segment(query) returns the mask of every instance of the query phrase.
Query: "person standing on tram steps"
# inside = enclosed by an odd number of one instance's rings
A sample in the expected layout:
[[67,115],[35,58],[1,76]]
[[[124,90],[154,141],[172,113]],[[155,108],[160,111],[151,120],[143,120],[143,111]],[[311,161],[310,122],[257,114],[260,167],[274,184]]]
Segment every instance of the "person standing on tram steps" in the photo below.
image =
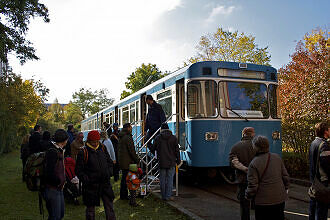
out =
[[52,142],[52,146],[46,151],[45,158],[45,181],[46,185],[45,189],[43,193],[49,215],[48,220],[61,220],[64,216],[64,199],[63,190],[65,182],[64,156],[63,149],[66,145],[68,138],[67,132],[63,129],[59,129],[55,131],[54,140],[56,142]]
[[[118,160],[118,149],[119,137],[118,139],[119,131],[118,125],[117,123],[113,123],[112,127],[113,129],[113,131],[110,136],[110,139],[112,143],[115,153],[115,158]],[[119,180],[119,170],[120,170],[118,161],[117,162],[116,160],[116,164],[114,164],[114,180],[115,182]]]
[[95,220],[95,206],[100,206],[100,198],[102,199],[105,212],[107,220],[114,220],[116,219],[114,210],[113,205],[113,201],[115,197],[110,180],[112,175],[113,163],[109,155],[105,146],[100,143],[100,135],[97,130],[93,130],[88,133],[87,140],[83,149],[79,151],[77,158],[76,166],[75,171],[77,176],[82,182],[82,188],[83,202],[86,207],[86,220]]
[[255,155],[255,152],[252,145],[252,140],[255,135],[255,131],[253,127],[245,127],[242,131],[242,139],[232,147],[231,151],[229,155],[229,160],[232,167],[235,168],[236,177],[238,184],[237,197],[240,202],[240,210],[241,220],[250,220],[250,200],[245,199],[245,191],[247,187],[247,177],[248,167]]
[[[145,131],[147,132],[146,139],[147,140],[149,140],[153,134],[157,131],[166,120],[166,117],[161,105],[157,103],[154,101],[152,96],[151,95],[147,95],[146,100],[147,105],[148,103],[148,113],[146,118]],[[152,144],[152,140],[148,142],[147,146],[150,148]],[[155,135],[153,139],[154,139],[156,135]]]
[[119,134],[118,156],[119,156],[118,160],[120,167],[122,171],[122,176],[120,188],[120,199],[124,200],[128,200],[128,193],[126,179],[127,175],[129,171],[129,165],[132,164],[139,164],[140,160],[137,155],[135,149],[134,142],[132,136],[132,128],[130,123],[123,124],[123,128]]
[[[310,181],[313,182],[315,177],[325,186],[329,186],[330,176],[330,146],[327,140],[330,136],[330,127],[328,122],[320,122],[315,125],[315,131],[316,135],[315,139],[311,144],[309,151],[310,175]],[[326,220],[328,215],[328,205],[317,201],[312,197],[310,201],[309,214],[309,220]],[[319,170],[316,170],[317,164],[317,158],[319,155]]]
[[163,200],[172,200],[173,176],[174,178],[176,163],[177,165],[181,163],[180,156],[179,147],[177,138],[174,136],[166,123],[161,124],[161,131],[159,135],[155,139],[154,144],[149,148],[153,154],[157,151],[157,155],[159,160],[160,176],[160,183],[161,195]]
[[269,152],[269,142],[266,136],[258,136],[253,139],[253,145],[256,155],[249,165],[247,174],[248,184],[245,195],[247,199],[255,198],[255,220],[284,220],[284,215],[285,201],[288,197],[288,191],[290,180],[288,173],[280,156],[277,154]]

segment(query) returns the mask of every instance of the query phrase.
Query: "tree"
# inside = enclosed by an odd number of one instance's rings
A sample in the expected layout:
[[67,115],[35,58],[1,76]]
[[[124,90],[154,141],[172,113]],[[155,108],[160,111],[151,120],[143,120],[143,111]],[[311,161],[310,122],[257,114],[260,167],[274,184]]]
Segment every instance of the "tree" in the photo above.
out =
[[282,137],[284,149],[290,151],[297,153],[307,160],[309,146],[314,137],[314,125],[321,120],[327,120],[329,116],[329,72],[329,48],[326,46],[329,39],[327,30],[318,29],[306,34],[302,40],[298,42],[295,52],[291,56],[291,61],[279,70],[280,97],[282,120]]
[[13,1],[7,0],[5,1],[0,1],[0,11],[1,15],[0,22],[0,58],[4,63],[8,63],[7,55],[10,53],[15,52],[16,56],[20,61],[21,64],[23,64],[28,60],[35,60],[40,59],[35,55],[35,50],[32,46],[32,43],[25,38],[25,36],[28,30],[28,26],[31,17],[42,17],[45,22],[49,22],[49,16],[47,7],[43,4],[39,3],[39,0],[29,0],[19,1],[17,0]]
[[114,98],[108,98],[108,93],[109,93],[107,89],[102,89],[94,91],[93,91],[89,88],[80,88],[79,91],[75,92],[72,96],[73,100],[72,103],[78,106],[81,110],[83,117],[83,118],[88,114],[93,114],[99,111],[104,108],[109,106],[114,102]]
[[[0,84],[0,98],[1,96],[0,115],[1,120],[0,127],[0,154],[4,152],[8,152],[19,146],[22,136],[26,134],[37,122],[42,111],[44,111],[44,106],[41,97],[37,94],[36,87],[33,80],[24,80],[19,76],[11,72],[7,72],[9,73],[1,77]],[[47,96],[48,90],[46,90],[45,96]]]
[[71,100],[68,105],[65,105],[63,109],[64,111],[64,125],[73,124],[76,129],[80,130],[81,126],[81,122],[83,119],[83,115],[81,110],[78,105],[74,104]]
[[251,35],[246,35],[243,33],[238,33],[238,31],[232,32],[223,30],[222,28],[218,28],[216,32],[212,34],[208,34],[201,37],[199,43],[196,47],[197,51],[197,56],[191,57],[188,61],[184,63],[185,67],[189,63],[194,63],[200,61],[228,61],[246,63],[251,63],[265,65],[269,65],[270,57],[268,50],[268,47],[258,48],[258,46],[255,42],[255,38]]
[[134,93],[165,76],[169,74],[166,71],[163,75],[162,73],[155,64],[148,63],[150,64],[145,65],[143,62],[140,68],[139,66],[133,73],[132,71],[131,75],[127,78],[127,80],[125,83],[126,89],[130,90],[129,91],[125,90],[121,93],[121,99],[122,99]]

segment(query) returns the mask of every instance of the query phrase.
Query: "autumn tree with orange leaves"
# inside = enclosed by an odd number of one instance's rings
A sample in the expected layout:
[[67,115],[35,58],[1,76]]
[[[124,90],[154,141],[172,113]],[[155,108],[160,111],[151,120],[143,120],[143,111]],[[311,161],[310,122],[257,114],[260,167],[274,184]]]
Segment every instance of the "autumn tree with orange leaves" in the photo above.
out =
[[279,69],[280,99],[281,103],[282,125],[282,136],[284,151],[288,151],[296,153],[306,160],[308,155],[308,149],[314,137],[314,125],[320,121],[329,120],[329,43],[328,30],[318,29],[306,34],[302,40],[298,42],[296,50],[291,56],[291,61],[286,65]]

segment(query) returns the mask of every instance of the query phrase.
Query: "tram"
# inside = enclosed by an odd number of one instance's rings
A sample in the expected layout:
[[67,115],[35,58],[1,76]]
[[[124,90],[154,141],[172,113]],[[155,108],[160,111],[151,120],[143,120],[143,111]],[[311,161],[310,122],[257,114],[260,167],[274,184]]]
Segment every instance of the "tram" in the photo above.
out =
[[254,127],[256,134],[266,136],[270,142],[270,151],[281,155],[282,151],[281,138],[281,124],[279,104],[277,71],[274,67],[245,63],[214,61],[204,61],[195,63],[176,71],[121,100],[82,121],[81,126],[85,136],[89,130],[100,129],[104,121],[111,123],[117,122],[121,128],[124,123],[130,122],[134,124],[133,131],[137,135],[144,132],[144,123],[148,109],[145,100],[146,95],[152,95],[155,101],[162,106],[168,120],[168,125],[179,141],[181,159],[187,168],[206,168],[212,176],[212,170],[224,170],[229,167],[229,154],[233,145],[241,139],[241,132],[244,127]]

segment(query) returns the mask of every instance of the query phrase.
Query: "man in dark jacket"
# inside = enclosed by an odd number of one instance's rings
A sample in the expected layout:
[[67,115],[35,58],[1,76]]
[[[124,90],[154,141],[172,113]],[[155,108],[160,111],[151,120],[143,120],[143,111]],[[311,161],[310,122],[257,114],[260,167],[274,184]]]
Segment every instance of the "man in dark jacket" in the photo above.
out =
[[45,160],[45,182],[46,186],[44,192],[44,197],[46,202],[46,206],[49,214],[48,220],[61,220],[64,216],[64,202],[63,189],[65,182],[64,159],[64,154],[63,149],[67,142],[68,136],[64,129],[59,129],[55,132],[54,139],[55,142],[52,142],[52,146],[46,151]]
[[100,133],[96,130],[88,132],[87,141],[84,148],[78,154],[77,158],[75,171],[78,177],[82,182],[83,193],[82,191],[83,201],[86,206],[86,220],[95,220],[95,206],[100,206],[100,197],[102,199],[107,220],[112,220],[116,219],[113,207],[113,203],[114,195],[110,181],[110,178],[112,174],[113,164],[107,151],[105,147],[99,142],[100,138]]
[[[330,172],[330,148],[329,144],[327,140],[330,136],[330,130],[329,123],[325,122],[320,122],[315,125],[315,129],[316,137],[314,141],[312,142],[309,150],[310,172],[310,180],[312,183],[315,177],[326,186],[330,185],[329,184]],[[309,216],[309,220],[326,220],[328,213],[328,207],[327,205],[317,201],[312,197],[310,201]],[[317,164],[317,158],[319,155],[319,170],[316,170]]]
[[165,122],[161,127],[161,132],[156,138],[153,145],[150,147],[151,153],[157,151],[157,156],[159,160],[160,174],[160,186],[162,198],[164,200],[171,200],[172,191],[173,183],[173,179],[175,172],[175,166],[180,163],[180,156],[178,142],[177,138],[172,133],[169,129],[168,125]]
[[42,137],[41,141],[40,142],[41,151],[44,152],[46,152],[52,145],[51,139],[51,135],[49,131],[44,131]]
[[229,155],[229,159],[231,166],[235,168],[236,177],[239,184],[238,183],[237,197],[240,202],[240,208],[241,220],[250,220],[250,201],[245,198],[245,191],[248,185],[247,181],[247,177],[248,167],[255,155],[255,152],[252,145],[252,140],[255,135],[255,131],[253,127],[245,127],[242,131],[242,139],[232,147],[231,151]]
[[128,198],[128,193],[126,181],[126,177],[129,171],[129,165],[132,164],[139,164],[140,161],[136,153],[132,136],[131,131],[132,133],[132,128],[130,124],[131,123],[127,123],[123,125],[123,128],[119,134],[118,156],[119,160],[119,164],[122,171],[122,176],[120,188],[120,199],[125,200],[129,199]]
[[42,137],[41,134],[42,129],[40,125],[36,124],[38,125],[35,125],[34,130],[32,134],[29,139],[29,154],[37,153],[41,152],[41,148],[40,141]]
[[[118,158],[118,147],[119,139],[118,134],[119,136],[119,130],[118,125],[119,124],[115,123],[111,126],[113,127],[113,131],[110,136],[109,136],[114,148],[115,153],[115,157]],[[113,170],[114,176],[114,180],[115,182],[119,180],[119,172],[120,168],[119,167],[119,163],[115,163],[117,164],[114,164],[114,168]]]
[[[149,140],[152,136],[161,126],[166,120],[166,117],[161,105],[157,103],[154,101],[152,96],[151,95],[147,95],[146,100],[147,105],[148,103],[148,112],[146,120],[145,131],[147,131],[146,140]],[[151,141],[153,141],[151,139],[148,143],[148,147],[150,147],[152,145]]]

